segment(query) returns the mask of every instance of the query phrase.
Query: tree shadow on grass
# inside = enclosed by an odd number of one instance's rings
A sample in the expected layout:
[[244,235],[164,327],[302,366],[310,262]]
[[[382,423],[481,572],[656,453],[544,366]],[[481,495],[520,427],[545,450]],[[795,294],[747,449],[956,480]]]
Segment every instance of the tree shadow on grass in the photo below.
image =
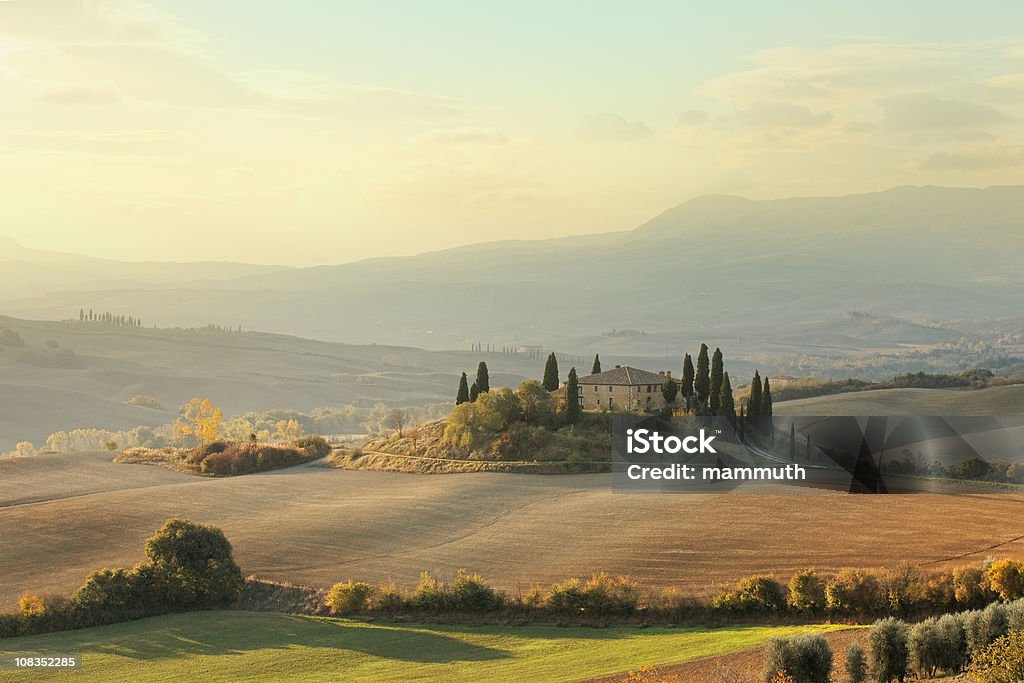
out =
[[82,654],[99,653],[141,660],[177,659],[190,656],[243,654],[259,650],[286,649],[294,647],[325,648],[408,662],[425,663],[451,663],[461,661],[484,661],[510,658],[512,654],[505,650],[477,645],[453,636],[425,629],[305,618],[296,616],[276,615],[253,619],[253,612],[242,616],[237,613],[207,613],[201,624],[180,623],[177,617],[159,618],[137,622],[138,627],[128,634],[103,641],[98,639],[80,643]]

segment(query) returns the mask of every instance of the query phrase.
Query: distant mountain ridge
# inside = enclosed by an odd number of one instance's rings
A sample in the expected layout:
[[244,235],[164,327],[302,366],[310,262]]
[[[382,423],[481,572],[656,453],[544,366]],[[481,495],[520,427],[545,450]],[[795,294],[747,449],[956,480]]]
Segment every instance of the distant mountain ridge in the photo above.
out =
[[[701,196],[664,212],[632,231],[546,240],[487,243],[399,258],[381,258],[334,266],[283,268],[229,264],[108,264],[102,278],[89,280],[70,263],[51,270],[52,287],[0,286],[0,311],[28,317],[68,317],[84,306],[140,315],[163,325],[215,322],[331,340],[410,344],[433,348],[455,347],[475,339],[501,344],[536,343],[551,346],[612,328],[659,331],[686,341],[726,329],[730,334],[770,336],[792,330],[796,325],[835,318],[843,311],[856,310],[914,321],[997,318],[1017,315],[1024,292],[1024,186],[984,188],[897,187],[883,192],[847,196],[757,200],[726,196]],[[0,266],[9,271],[12,263],[0,253]],[[60,285],[61,269],[73,271]]]

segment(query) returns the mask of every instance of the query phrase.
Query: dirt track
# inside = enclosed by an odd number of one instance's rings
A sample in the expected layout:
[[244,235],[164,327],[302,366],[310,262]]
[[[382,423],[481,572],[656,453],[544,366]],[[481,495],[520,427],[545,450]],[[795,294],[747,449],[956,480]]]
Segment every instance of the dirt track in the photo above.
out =
[[476,570],[500,587],[514,591],[600,570],[629,575],[647,586],[677,586],[689,592],[755,572],[773,571],[784,578],[798,568],[891,565],[902,559],[939,566],[951,558],[983,559],[985,555],[1024,555],[1024,497],[1011,495],[932,496],[851,496],[842,494],[612,495],[607,474],[559,476],[492,474],[418,475],[305,467],[228,479],[199,478],[141,465],[115,465],[107,453],[44,456],[0,462],[0,611],[13,607],[22,592],[69,592],[91,571],[100,567],[129,566],[142,559],[142,541],[168,517],[183,516],[222,527],[233,544],[243,572],[318,586],[349,578],[414,585],[421,570],[453,574],[459,566]]

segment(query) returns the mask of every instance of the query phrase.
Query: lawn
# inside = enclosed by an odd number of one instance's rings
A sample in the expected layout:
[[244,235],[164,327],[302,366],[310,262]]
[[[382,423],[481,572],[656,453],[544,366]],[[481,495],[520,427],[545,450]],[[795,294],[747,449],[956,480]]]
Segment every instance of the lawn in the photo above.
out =
[[[56,634],[0,640],[0,652],[82,654],[83,670],[56,675],[82,681],[344,680],[349,681],[566,681],[638,668],[643,663],[670,664],[759,645],[773,636],[836,630],[842,626],[779,627],[739,626],[715,629],[610,627],[601,629],[573,628],[539,625],[509,627],[388,624],[252,612],[205,612],[153,618],[124,624]],[[0,672],[0,680],[23,680],[34,677],[25,673]]]

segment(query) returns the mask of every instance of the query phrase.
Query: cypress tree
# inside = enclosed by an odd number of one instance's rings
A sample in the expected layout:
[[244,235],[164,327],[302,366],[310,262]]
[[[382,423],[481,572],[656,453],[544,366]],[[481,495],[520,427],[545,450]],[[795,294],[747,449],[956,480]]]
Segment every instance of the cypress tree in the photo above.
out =
[[475,381],[470,388],[469,393],[469,402],[475,402],[479,395],[479,390],[478,386]]
[[709,393],[711,414],[720,415],[719,409],[720,405],[724,368],[723,356],[720,348],[716,348],[712,357],[711,364],[709,382]]
[[489,392],[489,375],[487,366],[485,362],[481,361],[478,366],[476,379],[476,383],[479,393],[484,393]]
[[718,406],[718,415],[729,418],[730,423],[735,423],[736,416],[734,399],[730,379],[727,372],[723,372],[722,380],[720,384]]
[[463,372],[460,379],[456,400],[456,406],[467,402],[470,400],[467,376],[465,372]]
[[582,413],[579,397],[579,387],[577,375],[575,367],[572,367],[569,372],[566,385],[566,389],[564,409],[564,419],[566,423],[571,425],[577,423]]
[[602,372],[600,359],[598,354],[595,354],[591,374],[598,374]]
[[745,414],[743,406],[741,402],[739,417],[738,422],[738,437],[741,444],[744,440],[745,424]]
[[748,417],[755,418],[761,415],[761,403],[762,385],[759,373],[756,369],[751,384],[750,393],[747,406],[747,413]]
[[685,401],[687,410],[691,409],[691,400],[694,389],[694,381],[695,375],[694,368],[691,356],[687,353],[684,358],[681,391]]
[[547,391],[553,391],[559,388],[559,378],[557,360],[555,355],[552,351],[548,356],[545,367],[542,384]]
[[85,317],[85,314],[83,309],[80,309],[80,321],[84,321]]
[[809,434],[806,435],[805,454],[805,459],[809,462],[811,459],[812,452],[811,449],[811,438]]
[[795,432],[795,422],[791,423],[790,444],[790,457],[791,461],[795,462],[797,458],[796,457]]
[[773,413],[773,407],[770,386],[767,375],[764,379],[763,388],[760,405],[760,414],[765,417],[772,417]]
[[694,382],[694,390],[696,395],[697,405],[703,412],[707,405],[710,388],[710,375],[708,351],[707,345],[702,343],[698,357]]
[[662,394],[666,404],[670,406],[674,404],[678,395],[678,385],[675,379],[668,375],[662,386]]

